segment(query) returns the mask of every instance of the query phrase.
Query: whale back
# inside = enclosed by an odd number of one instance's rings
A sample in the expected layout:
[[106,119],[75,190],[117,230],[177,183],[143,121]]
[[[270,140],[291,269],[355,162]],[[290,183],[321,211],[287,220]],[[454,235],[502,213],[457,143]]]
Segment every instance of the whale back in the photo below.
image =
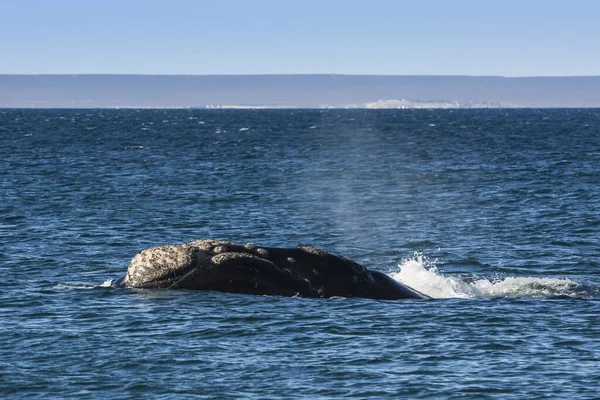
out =
[[363,266],[347,258],[335,255],[314,246],[300,246],[296,248],[259,247],[253,244],[244,244],[213,240],[199,240],[179,245],[159,246],[144,250],[133,257],[122,285],[127,287],[207,290],[251,294],[315,297],[362,297],[382,299],[426,298],[428,297],[397,282],[383,273],[368,270]]

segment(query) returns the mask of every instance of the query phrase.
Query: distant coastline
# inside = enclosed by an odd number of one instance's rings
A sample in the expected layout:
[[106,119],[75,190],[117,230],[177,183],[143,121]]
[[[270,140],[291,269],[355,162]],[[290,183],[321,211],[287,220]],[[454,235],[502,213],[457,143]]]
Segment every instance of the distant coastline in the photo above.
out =
[[314,74],[310,75],[0,75],[0,108],[229,108],[363,108],[367,109],[456,108],[578,108],[600,107],[600,76],[564,77],[531,77],[515,78],[488,76],[415,76]]

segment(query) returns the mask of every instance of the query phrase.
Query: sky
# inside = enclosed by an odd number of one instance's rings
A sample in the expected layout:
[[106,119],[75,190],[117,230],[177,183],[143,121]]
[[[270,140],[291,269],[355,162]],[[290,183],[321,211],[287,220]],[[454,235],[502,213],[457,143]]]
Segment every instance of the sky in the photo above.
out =
[[581,76],[600,75],[600,1],[590,0],[321,0],[0,0],[0,74],[283,74],[316,73],[406,75]]

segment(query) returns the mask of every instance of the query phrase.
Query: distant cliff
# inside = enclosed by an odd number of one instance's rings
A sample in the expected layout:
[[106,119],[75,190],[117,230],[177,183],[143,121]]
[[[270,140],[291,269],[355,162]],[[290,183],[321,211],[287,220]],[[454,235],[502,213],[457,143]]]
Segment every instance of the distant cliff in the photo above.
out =
[[369,75],[324,75],[67,75],[0,75],[0,107],[48,108],[183,107],[220,107],[227,106],[250,107],[301,107],[308,108],[331,107],[399,108],[428,107],[600,107],[600,76],[580,77],[528,77],[522,78],[455,76],[391,76]]

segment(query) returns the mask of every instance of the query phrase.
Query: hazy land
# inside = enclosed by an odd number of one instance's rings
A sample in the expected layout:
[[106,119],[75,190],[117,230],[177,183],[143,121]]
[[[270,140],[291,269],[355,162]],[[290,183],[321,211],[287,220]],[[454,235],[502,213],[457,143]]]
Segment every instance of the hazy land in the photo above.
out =
[[600,76],[578,77],[531,77],[515,78],[487,76],[409,76],[357,75],[336,75],[317,74],[309,75],[0,75],[0,108],[258,108],[407,108],[566,107],[600,107]]

